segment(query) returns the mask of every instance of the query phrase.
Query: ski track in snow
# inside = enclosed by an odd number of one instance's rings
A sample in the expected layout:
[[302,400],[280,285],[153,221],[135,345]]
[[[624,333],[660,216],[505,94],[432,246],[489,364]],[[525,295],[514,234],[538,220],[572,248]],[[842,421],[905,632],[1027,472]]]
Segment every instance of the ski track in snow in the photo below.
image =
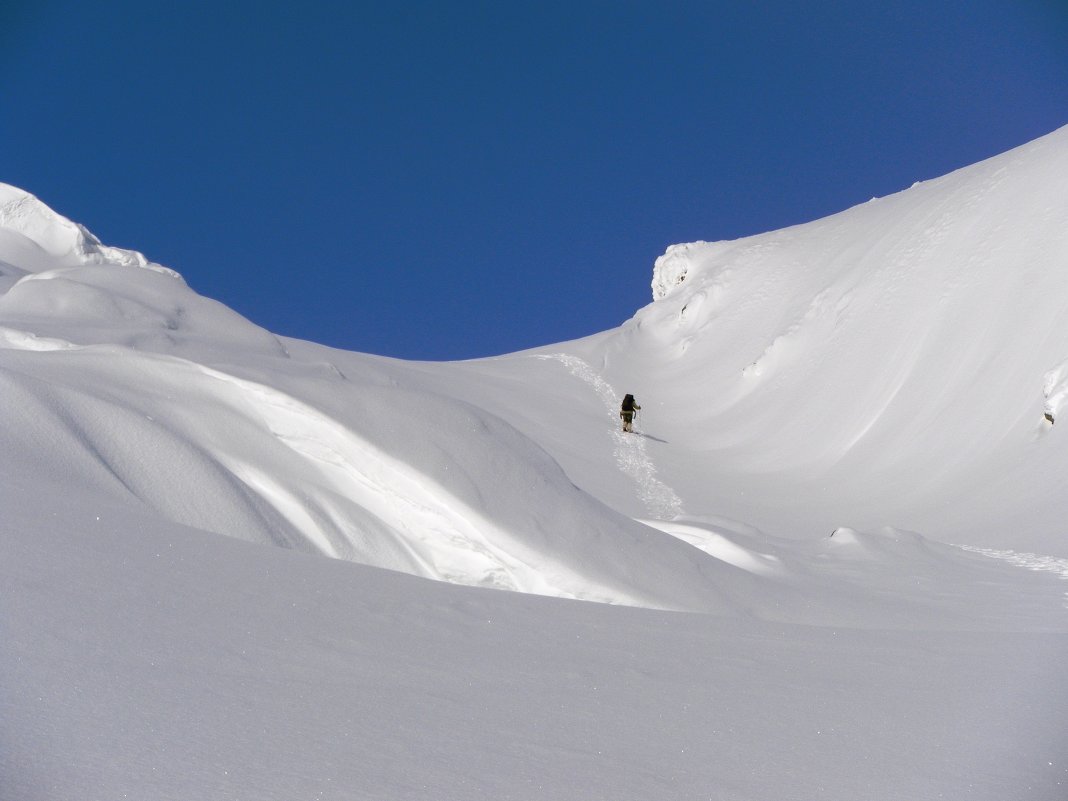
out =
[[660,481],[656,475],[656,467],[646,451],[646,443],[639,426],[640,414],[635,419],[635,434],[624,433],[619,422],[618,411],[621,395],[583,359],[569,354],[539,355],[535,358],[556,360],[565,366],[572,374],[586,383],[596,392],[602,401],[612,422],[614,445],[614,457],[619,470],[636,482],[640,499],[652,518],[670,520],[684,514],[681,500],[672,488]]
[[[1000,559],[1030,570],[1052,572],[1058,574],[1060,578],[1068,581],[1068,559],[1025,552],[1018,552],[1011,550],[1002,550],[961,545],[962,550],[978,553],[991,558]],[[1068,609],[1068,591],[1065,595],[1065,605]]]

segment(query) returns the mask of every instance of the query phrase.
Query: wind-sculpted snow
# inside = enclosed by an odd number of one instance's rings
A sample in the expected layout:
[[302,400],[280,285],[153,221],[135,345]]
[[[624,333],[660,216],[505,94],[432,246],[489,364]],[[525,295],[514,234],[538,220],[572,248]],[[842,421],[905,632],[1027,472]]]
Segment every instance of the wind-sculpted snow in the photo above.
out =
[[127,266],[91,264],[25,275],[0,300],[0,378],[13,405],[3,436],[4,455],[12,461],[46,465],[70,483],[93,486],[110,497],[153,510],[167,520],[260,543],[278,545],[458,583],[618,603],[731,612],[708,557],[615,512],[575,488],[551,457],[511,426],[469,404],[399,387],[376,372],[352,368],[352,381],[327,361],[294,360],[276,338],[162,273]]
[[[400,563],[385,562],[366,542],[361,525],[349,525],[343,549],[333,555],[454,582],[574,598],[622,603],[692,607],[724,611],[719,594],[699,569],[697,555],[616,514],[576,490],[548,455],[507,424],[465,404],[390,387],[335,386],[322,403],[329,413],[265,386],[212,371],[211,377],[233,384],[266,430],[313,467],[316,483],[357,508],[337,508],[325,516],[336,524],[372,516],[377,529],[392,533],[392,551],[410,555]],[[318,494],[280,464],[272,472],[286,477],[291,493],[299,487],[304,509]],[[648,569],[638,574],[632,564],[644,559]],[[679,579],[668,587],[665,569]],[[319,531],[331,531],[323,519],[318,520]],[[319,506],[329,510],[332,505],[323,498]]]
[[[1014,151],[817,222],[736,241],[673,246],[655,263],[653,302],[620,327],[582,340],[473,363],[413,367],[422,388],[466,399],[507,420],[548,450],[578,487],[633,517],[725,516],[784,537],[820,538],[842,525],[873,531],[888,526],[919,531],[937,540],[1068,556],[1061,523],[1068,515],[1064,431],[1049,422],[1063,405],[1068,327],[1068,128]],[[636,394],[643,406],[640,443],[614,436],[615,414],[624,391]],[[554,360],[576,368],[566,394],[550,368]]]
[[[531,355],[560,365],[577,380],[567,407],[554,404],[558,376],[531,368],[529,356],[479,363],[470,384],[461,365],[432,368],[369,360],[303,346],[300,359],[278,338],[189,289],[173,272],[110,248],[24,192],[5,186],[0,193],[0,252],[10,284],[0,300],[1,339],[23,384],[69,421],[104,467],[138,498],[177,522],[457,582],[630,603],[722,610],[722,589],[706,572],[724,564],[614,512],[656,519],[727,514],[778,534],[820,536],[845,523],[862,528],[903,525],[940,536],[969,528],[965,541],[989,546],[1004,530],[974,526],[1020,510],[1047,524],[1062,506],[1018,502],[990,490],[1034,480],[1023,464],[1050,462],[1037,473],[1040,494],[1059,486],[1055,430],[1043,437],[1043,404],[1059,404],[1059,365],[1068,346],[1068,320],[1063,320],[1068,280],[1058,261],[1068,253],[1065,191],[1068,160],[1062,131],[1019,151],[810,225],[734,242],[676,246],[656,263],[655,302],[615,332]],[[157,425],[161,442],[131,440],[84,432],[124,430],[131,412]],[[620,433],[616,413],[623,390],[635,392],[645,407],[635,435]],[[1007,222],[1013,201],[1026,193],[1041,213]]]
[[[17,798],[650,799],[1062,799],[1067,781],[1064,682],[1068,443],[1061,418],[1068,380],[1068,128],[994,160],[808,225],[737,241],[673,246],[654,266],[654,302],[616,330],[534,351],[461,363],[406,363],[280,338],[190,289],[178,275],[134,252],[111,248],[25,192],[0,184],[0,643],[0,798]],[[637,433],[621,433],[618,406],[627,391],[642,404]]]
[[104,264],[137,267],[167,274],[177,280],[181,280],[180,275],[174,271],[149,261],[139,252],[104,245],[85,228],[56,213],[34,196],[15,187],[0,182],[0,240],[8,250],[15,249],[21,252],[20,266],[36,273],[39,269],[50,270],[56,267],[89,264]]
[[[432,403],[397,388],[356,385],[337,378],[328,388],[336,417],[289,394],[229,373],[176,358],[103,346],[44,351],[0,351],[0,380],[14,408],[2,438],[5,452],[12,460],[60,466],[65,481],[93,487],[178,523],[266,544],[276,544],[452,582],[610,602],[727,611],[718,590],[700,568],[700,554],[615,514],[575,489],[549,458],[509,427],[469,407],[439,397]],[[633,567],[639,559],[647,566],[640,574]]]
[[701,242],[669,246],[665,254],[657,258],[654,264],[653,277],[651,284],[654,300],[660,300],[668,296],[687,279],[691,266],[691,254],[707,243]]
[[[617,513],[577,490],[547,453],[509,425],[471,404],[397,387],[382,368],[349,367],[353,381],[323,358],[293,360],[283,342],[217,303],[198,296],[166,269],[144,269],[146,262],[102,261],[96,239],[24,193],[6,189],[7,258],[13,280],[0,300],[0,377],[17,407],[4,434],[5,454],[12,460],[46,465],[72,483],[90,486],[171,521],[264,544],[280,545],[447,581],[598,601],[730,612],[702,554]],[[27,269],[10,263],[25,255],[27,242],[38,248]]]
[[167,273],[127,265],[91,264],[30,273],[18,280],[0,298],[0,324],[36,337],[63,340],[82,345],[97,344],[121,345],[139,350],[179,353],[200,358],[220,358],[227,349],[241,357],[249,352],[285,356],[285,349],[279,339],[216,301],[204,298]]
[[820,535],[847,520],[860,527],[903,526],[944,539],[988,546],[1007,544],[1068,555],[1061,524],[1068,507],[1061,499],[1065,473],[1063,434],[1043,419],[1060,411],[1064,394],[1063,366],[1068,347],[1068,131],[1063,129],[1017,150],[819,221],[742,240],[674,246],[657,262],[653,302],[620,329],[598,338],[589,361],[606,361],[605,380],[663,402],[661,436],[672,443],[671,466],[658,469],[691,514],[724,514],[782,534]]
[[[534,441],[546,433],[504,421],[515,395],[492,397],[484,384],[458,379],[421,386],[415,379],[421,368],[348,356],[301,344],[295,357],[288,345],[164,273],[124,265],[91,263],[26,274],[0,298],[0,377],[16,407],[3,434],[4,453],[13,461],[50,466],[46,472],[182,524],[263,544],[277,545],[456,583],[622,604],[790,619],[803,607],[805,619],[856,625],[901,625],[902,615],[884,602],[830,603],[805,582],[777,581],[625,516],[575,485],[554,457]],[[608,464],[640,505],[641,516],[671,520],[684,512],[681,499],[660,476],[650,445],[664,455],[667,443],[653,432],[621,433],[617,411],[620,393],[578,355],[560,352],[535,360],[577,380],[577,403],[592,410],[592,438],[612,450]],[[556,428],[576,440],[574,427],[561,415]],[[663,422],[651,403],[647,414],[654,428]],[[464,399],[457,390],[461,384],[474,392]]]

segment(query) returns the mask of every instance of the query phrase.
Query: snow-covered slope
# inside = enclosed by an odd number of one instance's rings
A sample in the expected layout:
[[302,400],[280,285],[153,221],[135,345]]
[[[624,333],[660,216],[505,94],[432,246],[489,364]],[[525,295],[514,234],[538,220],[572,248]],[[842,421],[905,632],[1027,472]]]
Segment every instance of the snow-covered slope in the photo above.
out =
[[[93,801],[100,799],[259,801],[386,799],[393,801],[670,801],[693,798],[720,801],[936,801],[940,799],[1062,801],[1067,785],[1064,664],[1068,656],[1068,634],[930,630],[921,616],[910,629],[891,631],[833,628],[646,610],[452,586],[184,529],[73,488],[42,512],[17,502],[20,493],[57,495],[51,484],[0,484],[5,514],[0,533],[0,798],[22,801]],[[930,578],[910,576],[897,590]]]
[[[631,374],[638,375],[645,358],[668,399],[689,415],[685,450],[650,435],[635,437],[617,431],[610,412],[619,395],[577,350],[591,343],[472,365],[410,366],[281,340],[186,286],[179,276],[131,252],[108,248],[25,193],[7,187],[0,216],[7,221],[4,258],[12,283],[0,300],[4,392],[12,407],[2,446],[11,461],[158,513],[167,520],[260,543],[277,544],[447,581],[615,603],[730,613],[743,609],[768,617],[792,619],[803,596],[806,619],[856,623],[882,602],[841,604],[829,599],[826,583],[811,591],[793,575],[768,577],[609,508],[596,495],[636,517],[670,520],[689,510],[674,488],[697,483],[678,471],[669,485],[657,477],[678,460],[706,482],[707,466],[686,459],[723,435],[724,424],[697,415],[693,388],[663,370],[695,375],[706,392],[713,384],[697,370],[662,357],[677,339],[671,307],[653,307],[595,347],[606,355],[625,347],[637,352]],[[612,456],[586,470],[582,492],[537,441],[552,447],[558,436],[587,454],[611,446]],[[585,419],[554,408],[546,390],[577,408],[587,407]],[[816,446],[795,435],[784,440],[796,459]],[[641,505],[620,501],[604,488],[622,483]],[[887,609],[868,623],[896,621],[899,613]],[[698,511],[704,516],[721,512],[714,501]],[[435,379],[427,386],[420,371],[433,369]],[[708,538],[726,536],[712,521]]]
[[[1046,550],[1068,555],[1064,491],[1068,470],[1066,431],[1043,420],[1044,408],[1057,418],[1063,400],[1057,371],[1068,356],[1068,128],[970,168],[815,223],[738,242],[692,246],[671,251],[657,266],[657,281],[683,266],[687,279],[638,317],[607,346],[610,353],[630,352],[634,358],[619,369],[652,396],[663,401],[665,437],[684,443],[693,456],[669,475],[680,494],[703,509],[729,514],[784,532],[816,534],[830,525],[900,525],[951,541]],[[724,503],[690,480],[691,464],[724,480]]]
[[[644,798],[1014,798],[1059,799],[1065,775],[1064,686],[1054,686],[1043,655],[1063,654],[1068,623],[1064,484],[1068,474],[1062,415],[1068,418],[1068,128],[1000,157],[814,223],[739,241],[674,246],[654,265],[654,302],[615,331],[522,353],[462,363],[405,363],[278,337],[188,287],[178,273],[99,240],[22,190],[0,184],[0,507],[0,620],[1,798],[142,797]],[[637,434],[620,432],[617,405],[627,391],[643,405]],[[644,608],[619,610],[448,585],[452,583]],[[262,727],[257,742],[237,746],[239,722]],[[770,747],[787,779],[765,771]],[[142,747],[176,755],[160,762]],[[628,715],[633,697],[651,699]]]
[[[194,294],[175,273],[94,243],[96,239],[23,193],[8,187],[2,217],[16,222],[6,233],[4,263],[10,286],[0,300],[1,379],[10,408],[2,444],[9,470],[38,472],[160,514],[166,520],[263,543],[274,543],[450,581],[593,600],[725,612],[730,610],[712,576],[731,569],[664,533],[622,516],[575,488],[544,450],[503,421],[470,404],[399,387],[388,362],[363,360],[342,372],[319,356],[292,359],[284,343],[221,305]],[[743,597],[756,591],[745,573],[733,580]]]
[[[463,367],[473,378],[468,398],[485,397],[482,377],[499,383],[502,376],[523,386],[526,398],[488,396],[484,404],[547,446],[576,482],[613,506],[634,515],[722,515],[786,537],[822,537],[838,526],[871,529],[892,524],[945,541],[1067,554],[1068,432],[1046,420],[1064,413],[1068,348],[1068,127],[996,158],[816,222],[737,241],[673,246],[654,265],[654,302],[617,330],[533,353],[553,360],[535,367],[527,353]],[[663,489],[649,483],[609,431],[620,396],[632,391],[643,404],[644,443]],[[550,368],[579,377],[562,399]],[[617,463],[625,468],[610,481],[604,467]],[[450,378],[456,366],[440,368]]]

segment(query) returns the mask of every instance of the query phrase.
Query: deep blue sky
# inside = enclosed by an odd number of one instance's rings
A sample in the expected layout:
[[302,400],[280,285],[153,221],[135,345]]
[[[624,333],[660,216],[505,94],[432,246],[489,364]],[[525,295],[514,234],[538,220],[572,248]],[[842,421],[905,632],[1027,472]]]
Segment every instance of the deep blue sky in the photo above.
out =
[[903,0],[872,2],[354,2],[68,2],[0,0],[0,180],[20,186],[114,245],[133,248],[181,272],[192,286],[275,332],[355,350],[420,359],[469,358],[566,340],[616,326],[647,303],[653,260],[672,242],[734,238],[815,219],[1002,152],[1068,123],[1068,5],[1062,0]]

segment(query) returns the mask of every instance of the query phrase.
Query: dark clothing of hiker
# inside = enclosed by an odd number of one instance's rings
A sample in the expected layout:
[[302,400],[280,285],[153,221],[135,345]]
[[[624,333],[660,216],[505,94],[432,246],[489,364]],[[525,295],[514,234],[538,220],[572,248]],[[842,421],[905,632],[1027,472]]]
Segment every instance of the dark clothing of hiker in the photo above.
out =
[[623,421],[623,432],[632,432],[632,425],[635,414],[642,408],[637,403],[632,394],[628,394],[624,397],[621,408],[620,416]]

